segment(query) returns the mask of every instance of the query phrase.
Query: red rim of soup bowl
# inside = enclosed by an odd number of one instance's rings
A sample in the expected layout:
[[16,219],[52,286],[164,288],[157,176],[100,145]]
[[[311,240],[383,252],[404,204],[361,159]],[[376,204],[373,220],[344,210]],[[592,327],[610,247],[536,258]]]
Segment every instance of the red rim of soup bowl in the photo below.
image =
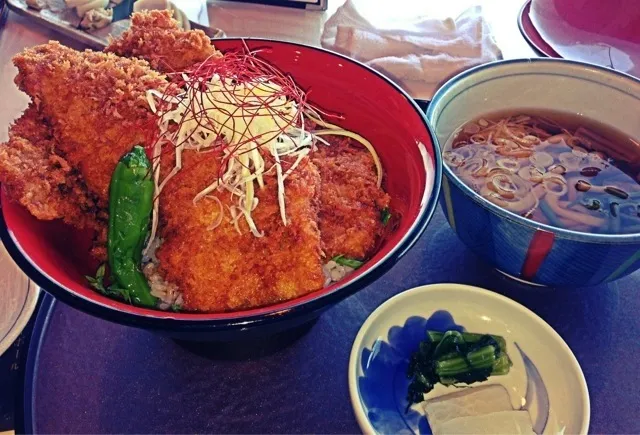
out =
[[[222,51],[239,48],[245,42],[253,49],[266,46],[272,48],[268,53],[273,56],[311,56],[317,64],[325,61],[324,68],[332,67],[327,61],[332,60],[347,74],[351,74],[376,87],[376,98],[386,96],[390,101],[401,100],[402,110],[391,123],[409,119],[421,131],[411,132],[412,137],[421,137],[422,147],[415,145],[412,167],[406,156],[397,157],[393,162],[386,161],[381,148],[377,147],[387,174],[404,173],[405,185],[414,185],[416,190],[421,189],[421,194],[399,199],[395,205],[404,208],[399,227],[367,263],[343,281],[294,299],[267,306],[247,310],[219,313],[200,313],[163,311],[134,306],[105,296],[90,288],[86,282],[79,284],[80,272],[76,270],[74,283],[67,272],[66,266],[78,269],[70,256],[47,257],[60,251],[60,244],[69,244],[70,240],[64,238],[78,236],[80,240],[87,240],[80,232],[58,222],[37,221],[22,205],[9,201],[4,187],[0,194],[0,236],[12,258],[35,283],[69,305],[107,320],[150,329],[181,330],[185,329],[202,331],[240,329],[292,318],[324,309],[370,284],[392,267],[415,243],[424,231],[435,210],[440,189],[442,166],[440,152],[424,114],[418,105],[408,94],[386,77],[357,61],[324,49],[295,43],[256,38],[225,38],[215,40],[216,47]],[[51,238],[59,232],[67,232],[54,248]],[[389,188],[396,184],[393,176],[387,180]],[[298,79],[300,75],[292,71],[291,75],[304,88]],[[319,95],[310,90],[310,100]],[[351,119],[347,114],[345,125]],[[57,261],[62,264],[53,265]]]

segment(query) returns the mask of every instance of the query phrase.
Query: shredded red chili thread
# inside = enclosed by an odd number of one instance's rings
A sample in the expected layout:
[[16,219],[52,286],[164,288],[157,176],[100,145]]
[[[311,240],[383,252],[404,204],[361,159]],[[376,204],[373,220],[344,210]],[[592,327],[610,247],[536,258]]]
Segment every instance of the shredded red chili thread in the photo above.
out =
[[[249,143],[256,143],[255,147],[241,151],[250,152],[278,136],[291,126],[302,127],[304,122],[304,113],[308,111],[315,114],[340,118],[310,105],[307,101],[308,93],[302,90],[289,75],[285,74],[266,61],[255,55],[261,51],[250,51],[246,46],[241,50],[230,51],[221,56],[214,55],[184,71],[168,73],[174,86],[168,86],[162,98],[158,109],[161,113],[176,104],[168,102],[176,96],[176,86],[183,96],[178,104],[184,104],[187,100],[190,105],[175,126],[168,134],[174,136],[186,120],[194,121],[197,126],[188,136],[178,141],[171,138],[159,136],[150,148],[155,148],[158,140],[172,145],[175,150],[189,141],[198,129],[210,130],[216,137],[222,137],[222,132],[213,129],[214,123],[207,113],[212,109],[204,109],[204,98],[229,119],[231,129],[242,138],[223,159],[219,176],[223,173],[230,159],[237,156],[240,148]],[[237,108],[232,114],[217,105],[209,92],[203,92],[216,74],[226,93],[234,96]],[[249,134],[252,123],[257,116],[269,116],[280,121],[276,130],[253,136]],[[260,96],[250,92],[246,95],[237,92],[238,86],[243,84],[260,85],[261,89],[269,89],[273,94],[266,96]],[[277,109],[292,101],[296,103],[298,110],[295,116],[286,116]],[[245,130],[238,132],[235,127],[235,119],[240,117],[247,119]],[[231,145],[224,140],[215,145],[223,149]],[[283,97],[284,104],[274,104]],[[171,151],[164,148],[162,152]]]

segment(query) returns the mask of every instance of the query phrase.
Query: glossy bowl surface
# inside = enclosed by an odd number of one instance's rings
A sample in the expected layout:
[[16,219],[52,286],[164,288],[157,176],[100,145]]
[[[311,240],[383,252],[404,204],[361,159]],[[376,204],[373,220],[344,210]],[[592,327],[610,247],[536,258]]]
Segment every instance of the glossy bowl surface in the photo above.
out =
[[[594,119],[611,126],[634,138],[640,138],[640,80],[599,66],[559,59],[519,59],[492,63],[469,70],[451,79],[435,94],[427,112],[427,116],[439,143],[443,146],[455,129],[467,121],[492,112],[528,109],[551,109]],[[467,186],[445,165],[441,203],[450,225],[468,247],[505,274],[530,283],[548,286],[590,286],[618,279],[640,268],[640,234],[607,235],[582,233],[557,228],[529,220],[499,207],[482,198]]]
[[[392,207],[402,215],[398,230],[390,236],[371,260],[344,281],[299,298],[274,305],[245,311],[214,314],[177,313],[159,311],[132,306],[99,294],[88,287],[84,275],[93,274],[96,266],[88,260],[90,235],[81,233],[56,222],[37,221],[23,208],[7,199],[6,192],[2,191],[2,219],[0,223],[0,235],[12,257],[35,282],[61,300],[89,313],[117,322],[169,332],[182,332],[192,336],[199,333],[223,332],[245,331],[249,329],[286,329],[317,315],[323,310],[372,282],[393,265],[415,242],[425,229],[435,209],[440,186],[441,172],[440,154],[432,138],[424,114],[413,100],[391,81],[360,63],[326,50],[292,43],[255,39],[245,39],[250,50],[261,49],[259,56],[293,77],[300,86],[308,92],[309,101],[321,108],[342,115],[344,119],[340,124],[367,137],[374,145],[381,158],[385,172],[385,188],[392,198]],[[221,39],[214,42],[221,51],[242,49],[242,39]]]

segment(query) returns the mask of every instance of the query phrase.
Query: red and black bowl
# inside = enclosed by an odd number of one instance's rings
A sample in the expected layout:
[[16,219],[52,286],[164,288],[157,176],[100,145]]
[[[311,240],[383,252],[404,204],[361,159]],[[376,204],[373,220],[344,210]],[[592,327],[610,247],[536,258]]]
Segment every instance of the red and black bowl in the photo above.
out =
[[[387,78],[358,62],[330,51],[293,43],[256,39],[244,39],[250,50],[263,49],[258,55],[295,79],[299,86],[308,92],[309,101],[316,106],[344,115],[341,125],[364,136],[373,143],[381,159],[385,172],[385,188],[392,199],[392,207],[402,215],[397,230],[386,239],[377,253],[362,267],[340,282],[302,297],[273,305],[249,310],[224,313],[198,313],[162,311],[137,307],[102,295],[89,287],[84,275],[94,274],[88,254],[90,235],[81,233],[59,222],[38,221],[21,206],[9,200],[3,189],[1,196],[0,236],[11,256],[27,275],[41,287],[61,301],[90,314],[113,322],[153,330],[180,338],[221,340],[234,339],[256,333],[261,335],[288,329],[309,321],[334,304],[370,284],[391,268],[414,244],[424,231],[435,210],[439,193],[442,167],[440,154],[424,115],[417,102]],[[242,39],[220,39],[214,43],[221,51],[240,49],[244,43]]]

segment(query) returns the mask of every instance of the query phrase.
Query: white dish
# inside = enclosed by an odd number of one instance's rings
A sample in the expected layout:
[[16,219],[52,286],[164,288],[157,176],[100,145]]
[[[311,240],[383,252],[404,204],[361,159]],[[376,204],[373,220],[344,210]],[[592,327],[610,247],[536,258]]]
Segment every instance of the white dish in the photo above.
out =
[[[417,349],[418,343],[426,338],[426,330],[446,330],[456,325],[469,332],[497,334],[503,336],[507,342],[507,351],[514,363],[509,375],[490,377],[488,382],[473,384],[469,388],[483,387],[492,384],[503,385],[508,391],[512,404],[522,401],[523,407],[513,406],[514,410],[528,411],[535,432],[545,434],[559,433],[586,434],[589,426],[590,410],[589,397],[585,378],[575,357],[565,342],[550,326],[531,311],[506,297],[484,289],[458,284],[435,284],[415,288],[399,294],[385,302],[372,313],[362,326],[353,344],[349,365],[349,386],[352,405],[358,422],[364,433],[432,433],[422,404],[414,405],[405,414],[407,385],[406,370],[410,355]],[[426,398],[431,399],[448,390],[452,393],[461,390],[451,387],[438,386]],[[526,388],[521,388],[524,376]],[[517,397],[522,390],[525,397]]]
[[34,311],[37,303],[39,288],[33,284],[15,264],[6,251],[1,242],[0,244],[0,356],[4,353],[18,337],[28,322]]

